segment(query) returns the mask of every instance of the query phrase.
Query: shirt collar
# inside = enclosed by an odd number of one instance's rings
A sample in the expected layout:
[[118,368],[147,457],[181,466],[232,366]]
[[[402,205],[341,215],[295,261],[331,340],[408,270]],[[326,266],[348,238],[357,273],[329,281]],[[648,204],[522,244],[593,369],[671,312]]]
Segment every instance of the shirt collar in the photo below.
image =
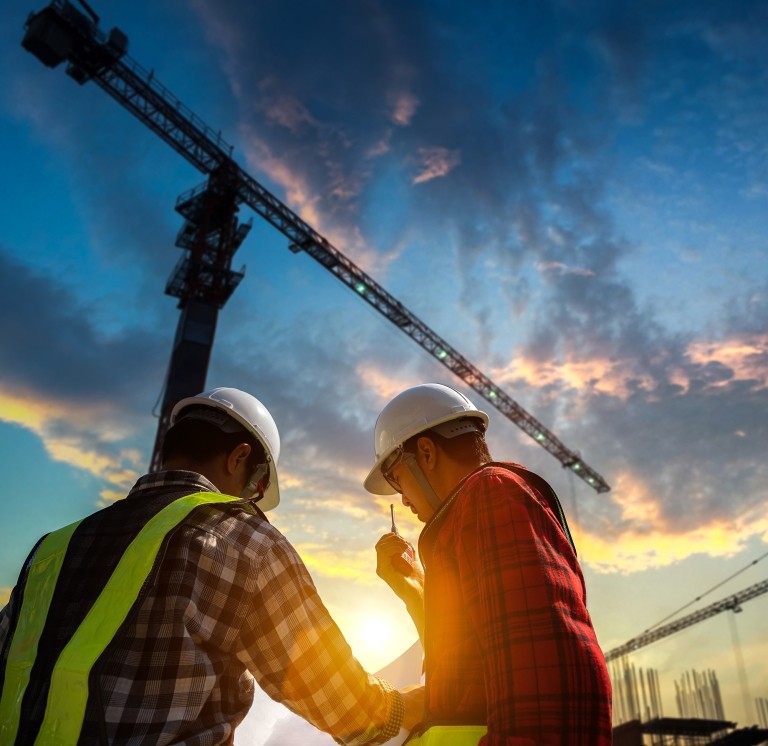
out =
[[159,489],[166,490],[188,490],[192,492],[202,491],[209,492],[219,492],[216,486],[204,476],[196,472],[180,470],[164,471],[150,473],[140,477],[126,497],[131,498],[140,496]]

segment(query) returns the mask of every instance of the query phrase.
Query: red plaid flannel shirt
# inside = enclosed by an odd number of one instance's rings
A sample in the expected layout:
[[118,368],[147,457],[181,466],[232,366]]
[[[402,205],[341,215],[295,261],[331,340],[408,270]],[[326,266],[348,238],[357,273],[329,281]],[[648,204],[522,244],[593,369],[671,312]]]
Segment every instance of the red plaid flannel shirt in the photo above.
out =
[[521,477],[500,465],[489,465],[471,475],[423,529],[418,548],[426,569],[425,599],[426,617],[426,675],[428,719],[487,723],[488,733],[480,743],[484,746],[608,746],[611,742],[611,689],[607,669],[586,606],[585,583],[574,551],[547,500]]

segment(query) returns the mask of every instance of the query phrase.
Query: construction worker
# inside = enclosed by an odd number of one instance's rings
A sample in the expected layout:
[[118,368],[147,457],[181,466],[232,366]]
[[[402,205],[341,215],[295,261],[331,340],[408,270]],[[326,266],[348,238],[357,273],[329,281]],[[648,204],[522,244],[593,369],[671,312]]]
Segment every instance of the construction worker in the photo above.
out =
[[587,610],[584,581],[565,518],[555,493],[542,478],[517,464],[492,462],[484,436],[489,418],[466,397],[445,385],[430,383],[406,389],[383,408],[375,424],[375,463],[363,484],[373,494],[401,494],[403,503],[425,524],[418,541],[418,560],[410,543],[392,531],[377,542],[377,572],[405,603],[424,645],[426,697],[425,718],[406,742],[409,746],[481,744],[487,746],[606,746],[611,743],[611,690],[606,665]]
[[263,513],[279,504],[277,465],[281,441],[274,420],[258,399],[235,388],[218,388],[178,402],[162,449],[163,471],[141,477],[126,498],[40,540],[28,558],[7,607],[0,613],[0,744],[66,746],[73,744],[233,744],[234,730],[253,702],[255,682],[270,696],[346,745],[382,744],[420,719],[424,694],[417,690],[402,694],[361,667],[321,601],[306,568],[287,540],[270,524]]

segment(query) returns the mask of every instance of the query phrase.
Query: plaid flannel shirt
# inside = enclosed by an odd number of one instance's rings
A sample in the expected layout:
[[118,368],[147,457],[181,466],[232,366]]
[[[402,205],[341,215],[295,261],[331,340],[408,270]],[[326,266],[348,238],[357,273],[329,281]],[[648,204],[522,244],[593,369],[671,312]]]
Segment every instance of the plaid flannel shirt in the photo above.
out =
[[[254,698],[254,681],[273,698],[347,746],[383,743],[398,734],[404,710],[399,692],[361,667],[318,595],[306,568],[288,541],[258,512],[237,505],[199,508],[176,529],[161,559],[154,584],[141,596],[128,623],[99,662],[99,730],[111,744],[183,744],[197,746],[233,743],[234,729],[248,711]],[[126,501],[164,498],[168,501],[199,491],[217,492],[215,486],[202,476],[191,472],[163,472],[142,477],[127,496]],[[13,593],[7,607],[0,612],[0,647],[2,651],[16,597]],[[94,726],[87,713],[83,732]],[[108,544],[97,549],[108,552]],[[97,554],[88,562],[99,562]]]
[[488,733],[480,742],[483,746],[608,746],[611,742],[611,688],[605,663],[586,606],[586,592],[583,577],[574,551],[546,498],[525,478],[496,463],[471,474],[425,527],[419,541],[419,552],[425,565],[426,657],[427,714],[429,720],[487,723]]

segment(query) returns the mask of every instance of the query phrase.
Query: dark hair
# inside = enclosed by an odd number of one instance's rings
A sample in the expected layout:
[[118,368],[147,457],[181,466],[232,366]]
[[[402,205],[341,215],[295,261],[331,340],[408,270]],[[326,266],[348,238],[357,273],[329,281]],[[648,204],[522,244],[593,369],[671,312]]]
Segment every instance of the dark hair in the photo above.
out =
[[483,434],[479,432],[469,432],[450,438],[446,438],[432,429],[428,429],[413,436],[403,443],[403,451],[416,454],[416,444],[419,438],[423,436],[429,437],[451,458],[457,461],[478,460],[482,463],[487,463],[492,461],[486,441]]
[[227,455],[240,443],[248,443],[253,448],[248,460],[255,466],[266,461],[266,456],[264,448],[253,435],[243,428],[240,432],[224,433],[214,425],[205,421],[191,418],[181,418],[166,433],[161,451],[161,459],[163,463],[178,457],[185,457],[204,465],[222,454]]

